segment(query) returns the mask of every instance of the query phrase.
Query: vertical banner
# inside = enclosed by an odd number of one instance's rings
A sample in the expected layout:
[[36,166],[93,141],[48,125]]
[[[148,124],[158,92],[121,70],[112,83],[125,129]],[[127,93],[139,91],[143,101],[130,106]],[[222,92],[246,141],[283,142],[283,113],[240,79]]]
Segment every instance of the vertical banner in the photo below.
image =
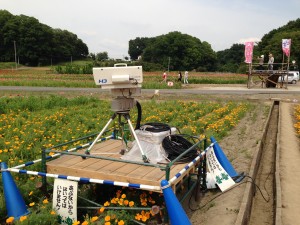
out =
[[55,179],[54,183],[53,196],[53,207],[57,212],[59,216],[58,220],[59,224],[70,225],[72,225],[77,219],[77,196],[78,182],[62,179]]
[[222,192],[228,189],[234,185],[235,183],[219,162],[216,156],[213,148],[209,148],[206,154],[207,160],[207,166],[209,170],[209,171],[213,178],[215,182],[221,190]]
[[288,57],[290,56],[291,39],[282,39],[282,49],[285,55]]
[[245,63],[252,63],[253,52],[254,42],[245,42]]

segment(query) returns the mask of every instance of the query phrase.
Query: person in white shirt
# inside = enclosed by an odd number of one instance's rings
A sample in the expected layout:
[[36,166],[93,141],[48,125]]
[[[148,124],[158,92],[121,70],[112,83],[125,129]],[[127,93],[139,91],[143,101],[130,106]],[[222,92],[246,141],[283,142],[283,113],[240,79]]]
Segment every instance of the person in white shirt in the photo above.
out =
[[184,84],[188,84],[188,71],[185,71],[184,78]]

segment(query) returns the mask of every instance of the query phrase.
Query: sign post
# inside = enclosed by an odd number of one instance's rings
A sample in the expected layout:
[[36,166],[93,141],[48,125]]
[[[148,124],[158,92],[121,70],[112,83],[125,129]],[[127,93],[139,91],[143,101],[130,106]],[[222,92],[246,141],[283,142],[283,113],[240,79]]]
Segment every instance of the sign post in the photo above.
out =
[[55,179],[54,183],[53,196],[53,209],[55,209],[59,216],[59,224],[70,225],[72,225],[77,219],[77,194],[78,184],[77,182],[63,179]]

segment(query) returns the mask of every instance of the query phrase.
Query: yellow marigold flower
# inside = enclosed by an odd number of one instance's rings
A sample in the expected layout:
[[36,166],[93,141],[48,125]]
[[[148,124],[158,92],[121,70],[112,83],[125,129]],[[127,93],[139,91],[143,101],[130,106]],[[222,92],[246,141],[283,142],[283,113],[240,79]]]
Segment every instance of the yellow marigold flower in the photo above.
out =
[[56,213],[53,209],[50,213],[51,215],[55,215]]
[[44,199],[43,202],[43,204],[48,204],[48,202],[49,204],[48,199]]
[[130,201],[129,204],[130,207],[133,207],[134,206],[134,202],[132,201]]
[[74,221],[72,225],[79,225],[80,223],[80,221],[75,221],[75,223]]
[[85,221],[80,225],[87,225],[90,224],[86,221]]
[[148,218],[146,218],[148,217],[144,215],[143,217],[142,215],[142,221],[145,222],[146,222]]
[[20,222],[22,222],[27,219],[27,216],[21,216],[20,218]]
[[107,200],[104,204],[104,206],[109,206],[110,204]]
[[126,198],[126,194],[122,194],[121,198],[123,199]]
[[104,218],[106,222],[110,221],[110,219],[111,219],[109,215],[106,215],[108,216],[104,216],[106,217]]
[[33,202],[28,205],[31,207],[35,205],[35,202]]
[[13,222],[14,221],[14,217],[10,217],[6,219],[6,223],[9,224]]
[[123,220],[120,220],[118,223],[118,225],[124,225],[125,224]]
[[142,215],[138,213],[137,215],[136,213],[135,219],[139,221],[140,219],[141,221]]
[[91,218],[91,222],[93,222],[97,221],[99,217],[97,216],[95,216]]
[[33,191],[32,191],[27,195],[31,196],[33,193]]
[[118,203],[120,204],[118,205],[123,205],[123,199],[119,199]]
[[103,213],[105,209],[104,207],[101,207],[99,210],[100,213]]

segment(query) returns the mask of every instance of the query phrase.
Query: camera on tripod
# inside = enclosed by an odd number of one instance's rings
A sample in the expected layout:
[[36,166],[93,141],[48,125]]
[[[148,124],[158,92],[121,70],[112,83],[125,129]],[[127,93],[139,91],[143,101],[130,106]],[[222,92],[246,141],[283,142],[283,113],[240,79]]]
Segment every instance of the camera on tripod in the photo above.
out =
[[134,99],[130,96],[138,96],[141,94],[141,90],[143,79],[143,75],[142,66],[127,66],[127,64],[121,63],[113,65],[115,67],[107,67],[93,68],[93,74],[96,85],[100,85],[102,89],[111,89],[111,94],[115,97],[112,101],[112,111],[116,112],[123,111],[127,111],[134,107],[135,103]]
[[84,152],[88,155],[91,149],[108,127],[113,120],[119,115],[119,124],[121,120],[121,115],[125,118],[129,126],[131,132],[134,138],[141,153],[143,161],[148,163],[149,160],[143,151],[142,147],[139,141],[131,122],[129,113],[132,108],[136,105],[138,109],[138,117],[136,126],[136,130],[140,126],[141,114],[142,113],[140,104],[131,96],[136,96],[140,95],[143,79],[143,75],[142,66],[128,66],[122,63],[120,64],[115,64],[114,67],[107,67],[93,68],[93,74],[96,85],[100,85],[102,89],[110,89],[112,94],[114,98],[111,103],[114,113],[110,119],[87,150]]

